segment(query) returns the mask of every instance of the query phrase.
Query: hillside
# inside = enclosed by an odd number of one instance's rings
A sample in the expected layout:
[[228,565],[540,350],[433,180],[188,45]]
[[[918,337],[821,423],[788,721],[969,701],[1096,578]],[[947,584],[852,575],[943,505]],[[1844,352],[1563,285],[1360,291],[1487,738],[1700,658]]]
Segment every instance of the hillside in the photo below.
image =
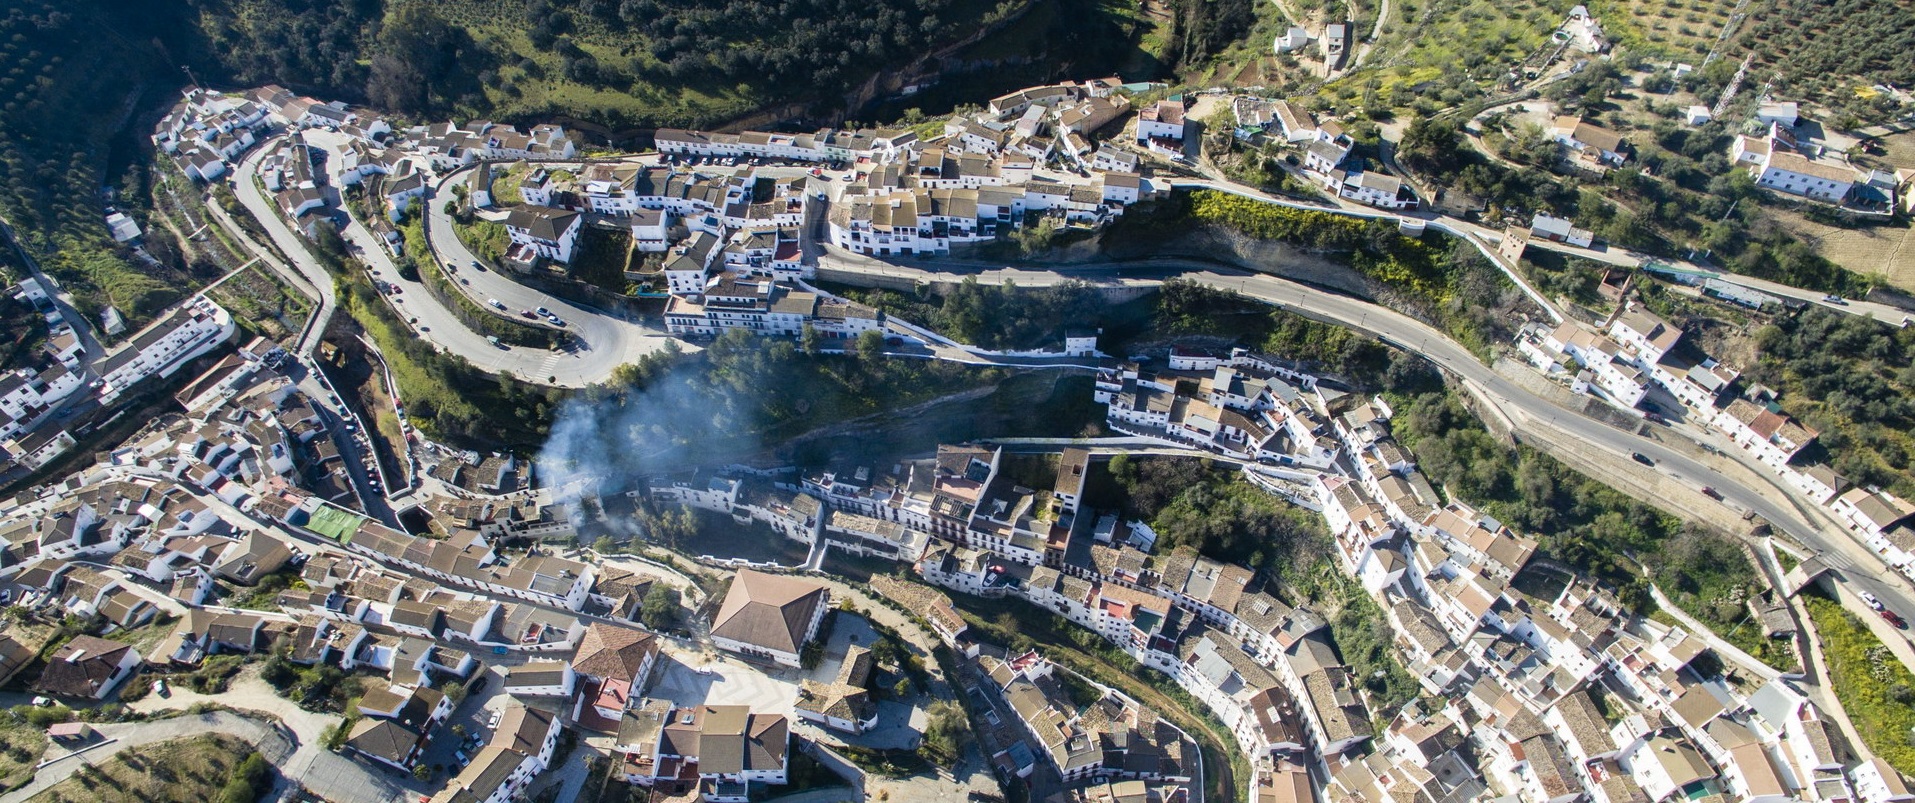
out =
[[128,131],[135,116],[164,101],[183,77],[148,36],[154,29],[144,6],[136,2],[4,0],[0,4],[0,212],[48,272],[61,279],[91,314],[111,303],[137,323],[178,298],[191,279],[170,265],[136,267],[128,254],[114,245],[105,228],[103,187],[119,185],[127,196],[138,196],[144,173],[130,168],[137,160],[138,144]]
[[830,111],[866,80],[977,30],[995,10],[990,0],[827,0],[699,2],[695,0],[352,0],[324,3],[297,0],[175,0],[190,22],[187,49],[209,74],[235,84],[281,83],[302,91],[355,101],[422,118],[478,115],[510,119],[570,117],[615,129],[676,125],[715,125],[775,102]]
[[1872,88],[1879,83],[1905,88],[1915,83],[1915,61],[1908,57],[1915,44],[1915,4],[1905,0],[1774,0],[1754,6],[1759,10],[1742,41],[1746,53],[1754,53],[1757,65],[1769,71],[1758,76],[1779,74],[1789,95],[1817,98],[1864,121],[1875,119],[1893,107],[1893,100]]
[[114,202],[146,223],[152,176],[146,126],[190,79],[228,88],[278,82],[303,93],[372,105],[414,120],[491,118],[516,121],[558,120],[604,131],[675,125],[713,125],[762,111],[774,119],[808,111],[830,118],[874,76],[896,79],[896,71],[943,44],[965,39],[1023,10],[1019,0],[881,0],[877,3],[825,0],[703,2],[683,0],[0,0],[0,211],[44,268],[68,288],[91,318],[112,305],[136,327],[209,277],[173,256],[164,232],[155,230],[157,264],[113,244],[104,225],[105,207]]

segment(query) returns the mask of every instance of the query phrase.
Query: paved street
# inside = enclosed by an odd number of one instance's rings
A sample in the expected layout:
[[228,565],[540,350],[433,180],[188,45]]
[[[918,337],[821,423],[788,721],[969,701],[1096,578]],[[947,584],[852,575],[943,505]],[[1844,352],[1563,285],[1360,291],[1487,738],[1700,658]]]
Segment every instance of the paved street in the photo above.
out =
[[[288,226],[271,200],[255,180],[261,162],[276,140],[268,139],[253,149],[235,168],[233,183],[236,196],[251,215],[258,220],[274,246],[292,262],[289,267],[267,252],[260,257],[291,282],[292,278],[285,269],[303,278],[304,282],[294,282],[295,287],[317,293],[318,305],[313,314],[316,323],[303,334],[297,350],[308,354],[323,333],[324,324],[336,309],[336,296],[331,275],[311,257],[306,240]],[[217,210],[214,216],[240,235],[246,233],[229,219],[217,203],[208,203],[208,208]]]
[[[495,298],[516,315],[518,311],[546,307],[558,315],[585,346],[575,353],[544,352],[539,356],[532,350],[515,348],[508,352],[491,346],[477,354],[459,351],[478,366],[493,372],[508,370],[542,384],[553,376],[561,386],[577,386],[604,381],[616,368],[660,349],[673,340],[663,331],[595,308],[590,308],[538,291],[490,268],[480,271],[469,267],[478,260],[457,237],[451,216],[444,210],[444,199],[452,198],[451,186],[469,182],[477,171],[469,167],[450,174],[437,183],[437,194],[426,203],[428,240],[440,263],[456,265],[461,290],[482,307]],[[678,347],[688,351],[696,349],[680,341]]]
[[290,732],[294,749],[274,762],[284,776],[298,779],[307,789],[335,803],[390,803],[412,799],[412,795],[428,790],[426,785],[390,769],[326,750],[322,745],[324,732],[341,720],[341,716],[308,712],[278,695],[250,669],[234,680],[225,692],[206,696],[174,685],[165,698],[151,693],[128,708],[149,713],[184,709],[201,702],[216,703],[241,710],[266,712],[279,718]]
[[[1010,280],[1023,287],[1051,286],[1069,280],[1089,280],[1104,286],[1149,286],[1170,278],[1181,278],[1240,293],[1308,317],[1363,331],[1401,349],[1422,355],[1456,378],[1528,442],[1595,476],[1630,478],[1688,496],[1695,505],[1725,504],[1761,517],[1794,540],[1823,555],[1846,583],[1875,594],[1897,610],[1915,611],[1915,590],[1820,508],[1797,499],[1770,473],[1745,464],[1740,450],[1715,447],[1733,460],[1709,454],[1688,440],[1636,435],[1551,404],[1496,372],[1439,331],[1394,310],[1269,275],[1226,269],[1191,261],[1166,259],[1069,269],[1020,269],[938,259],[936,272],[903,262],[884,262],[831,248],[820,263],[823,268],[926,282],[973,276],[990,285]],[[1652,459],[1657,466],[1647,469],[1629,458],[1636,451]],[[1702,486],[1713,487],[1725,497],[1720,503],[1699,493]]]
[[[402,278],[391,255],[360,222],[341,212],[336,218],[346,221],[340,232],[359,258],[367,263],[375,279],[400,286],[400,292],[392,297],[395,309],[415,332],[445,350],[464,357],[478,367],[491,373],[510,372],[528,380],[543,383],[550,377],[558,377],[557,384],[576,386],[604,380],[613,369],[645,352],[619,340],[627,329],[637,325],[607,326],[597,315],[552,299],[544,304],[534,299],[529,307],[546,306],[558,311],[586,342],[586,348],[576,354],[522,347],[498,347],[473,331],[427,291],[423,283]],[[264,156],[276,146],[276,138],[257,145],[237,167],[233,181],[238,198],[311,285],[321,289],[325,310],[333,308],[332,277],[310,252],[306,240],[291,227],[256,180]],[[471,258],[451,233],[448,220],[444,220],[446,238],[455,250],[446,259],[464,259],[455,264],[469,265]],[[328,170],[336,172],[342,161],[335,152],[326,161]],[[502,280],[522,293],[549,298],[507,280]],[[309,134],[316,146],[329,141],[323,133]],[[465,268],[462,272],[472,277],[486,274]],[[437,199],[427,198],[422,201],[429,209]]]

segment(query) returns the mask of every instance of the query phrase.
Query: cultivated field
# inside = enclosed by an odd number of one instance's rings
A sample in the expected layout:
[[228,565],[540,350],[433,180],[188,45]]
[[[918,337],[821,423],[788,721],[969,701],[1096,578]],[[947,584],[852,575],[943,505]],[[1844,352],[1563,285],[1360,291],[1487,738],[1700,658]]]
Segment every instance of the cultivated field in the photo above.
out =
[[1798,213],[1778,210],[1770,213],[1784,228],[1810,246],[1820,255],[1847,269],[1865,274],[1881,274],[1891,284],[1905,291],[1915,291],[1915,230],[1906,224],[1847,229],[1827,225],[1810,220]]

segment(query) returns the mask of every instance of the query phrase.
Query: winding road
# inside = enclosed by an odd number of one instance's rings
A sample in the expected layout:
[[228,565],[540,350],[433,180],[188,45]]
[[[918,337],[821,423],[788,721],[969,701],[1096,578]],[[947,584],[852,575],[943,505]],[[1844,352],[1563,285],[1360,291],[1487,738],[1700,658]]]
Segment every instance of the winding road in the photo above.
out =
[[[1404,351],[1421,355],[1455,378],[1523,440],[1584,471],[1614,484],[1625,480],[1696,507],[1721,504],[1759,516],[1797,542],[1821,554],[1850,588],[1870,591],[1898,610],[1915,612],[1915,589],[1819,508],[1796,501],[1773,475],[1732,460],[1710,456],[1695,444],[1627,432],[1548,402],[1501,374],[1437,330],[1403,314],[1358,299],[1327,292],[1281,278],[1183,260],[1152,260],[1143,267],[1111,266],[1046,270],[963,267],[941,259],[935,272],[829,248],[820,266],[834,270],[929,282],[974,275],[981,283],[1039,287],[1080,279],[1108,286],[1153,286],[1169,278],[1179,278],[1237,292],[1314,319],[1362,331]],[[1654,468],[1636,464],[1630,454],[1639,452],[1655,462]],[[1710,486],[1723,495],[1720,503],[1701,494],[1702,486]],[[1739,450],[1719,450],[1739,457]]]
[[[456,264],[460,290],[483,308],[492,298],[502,302],[515,317],[520,310],[535,310],[543,306],[558,315],[583,345],[571,353],[549,352],[543,357],[534,349],[513,349],[511,358],[475,359],[474,363],[489,371],[510,370],[536,382],[576,387],[604,381],[615,369],[662,348],[673,339],[663,330],[596,308],[561,299],[525,285],[493,269],[472,270],[478,259],[457,236],[452,217],[444,208],[443,198],[450,197],[452,185],[468,183],[477,173],[476,168],[465,168],[449,174],[436,184],[437,195],[427,203],[426,233],[429,244],[442,265]],[[697,350],[682,342],[677,343],[682,350]]]
[[[486,299],[497,298],[514,310],[547,307],[563,318],[582,346],[561,351],[522,347],[500,347],[468,327],[418,280],[405,279],[381,241],[358,220],[342,212],[341,235],[369,269],[373,279],[400,288],[390,297],[395,309],[419,337],[489,373],[510,373],[537,383],[576,387],[603,381],[618,367],[665,345],[665,333],[539,293],[491,270],[477,271],[469,267],[475,259],[457,238],[437,198],[420,199],[428,209],[428,237],[442,261],[464,266],[456,274],[471,281],[470,293],[482,307]],[[234,185],[240,202],[260,223],[306,284],[319,289],[324,316],[336,308],[332,276],[311,253],[305,237],[294,231],[257,180],[262,161],[277,140],[271,140],[254,149],[235,169]],[[309,145],[326,149],[334,187],[338,185],[337,167],[342,161],[333,147],[342,147],[343,140],[323,132],[308,132]],[[454,173],[439,184],[440,189],[471,174],[468,170]]]
[[[1500,374],[1440,332],[1409,317],[1362,300],[1329,293],[1282,279],[1190,261],[1151,260],[1142,269],[1121,265],[1049,270],[995,267],[946,258],[925,263],[930,269],[872,259],[812,244],[821,268],[932,283],[968,273],[989,284],[1014,279],[1020,286],[1041,286],[1075,278],[1148,287],[1175,276],[1238,292],[1315,319],[1361,330],[1406,351],[1420,354],[1463,382],[1463,386],[1512,432],[1586,472],[1654,489],[1664,508],[1720,504],[1700,494],[1701,486],[1714,486],[1730,509],[1758,515],[1799,543],[1819,552],[1851,587],[1869,591],[1902,611],[1915,611],[1915,591],[1821,509],[1793,497],[1773,475],[1718,455],[1742,456],[1737,450],[1718,450],[1714,459],[1697,444],[1620,430],[1547,401]],[[571,355],[532,349],[498,349],[461,324],[417,283],[400,280],[391,260],[365,228],[354,221],[344,229],[380,279],[401,285],[399,304],[416,316],[419,335],[491,372],[509,371],[536,381],[575,386],[602,381],[618,366],[663,345],[669,338],[630,321],[555,299],[494,271],[471,271],[473,256],[457,238],[442,203],[427,202],[427,235],[440,261],[467,266],[457,272],[467,293],[499,299],[512,309],[547,307],[561,314],[589,346]],[[1363,208],[1298,203],[1222,181],[1199,181],[1176,186],[1220,190],[1271,203],[1389,220],[1415,219],[1470,241],[1486,254],[1551,315],[1560,319],[1553,306],[1492,252],[1500,234],[1469,222],[1425,212],[1402,215]],[[257,153],[237,170],[241,198],[315,285],[331,283],[251,178],[258,170]],[[1565,251],[1633,268],[1646,259],[1638,254],[1558,247]],[[1821,295],[1792,288],[1762,288],[1821,304]],[[442,178],[438,190],[471,179],[470,167]],[[1641,453],[1656,462],[1652,469],[1634,463],[1630,453]],[[1853,305],[1832,307],[1853,314],[1877,314],[1871,309]]]

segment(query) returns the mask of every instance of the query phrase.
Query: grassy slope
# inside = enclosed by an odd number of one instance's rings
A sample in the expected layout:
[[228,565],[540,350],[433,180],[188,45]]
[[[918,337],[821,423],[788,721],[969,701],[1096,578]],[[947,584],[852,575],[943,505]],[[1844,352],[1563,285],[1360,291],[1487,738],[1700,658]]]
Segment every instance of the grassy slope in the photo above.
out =
[[1915,747],[1910,744],[1909,733],[1915,726],[1915,707],[1908,702],[1915,693],[1915,675],[1888,651],[1877,638],[1835,601],[1809,594],[1805,599],[1824,650],[1834,691],[1868,749],[1904,774],[1915,774]]
[[233,769],[250,751],[243,742],[223,735],[208,735],[157,744],[130,750],[99,766],[87,766],[73,776],[43,793],[39,799],[55,803],[62,801],[89,801],[93,803],[202,803],[210,799],[210,793],[224,785]]

